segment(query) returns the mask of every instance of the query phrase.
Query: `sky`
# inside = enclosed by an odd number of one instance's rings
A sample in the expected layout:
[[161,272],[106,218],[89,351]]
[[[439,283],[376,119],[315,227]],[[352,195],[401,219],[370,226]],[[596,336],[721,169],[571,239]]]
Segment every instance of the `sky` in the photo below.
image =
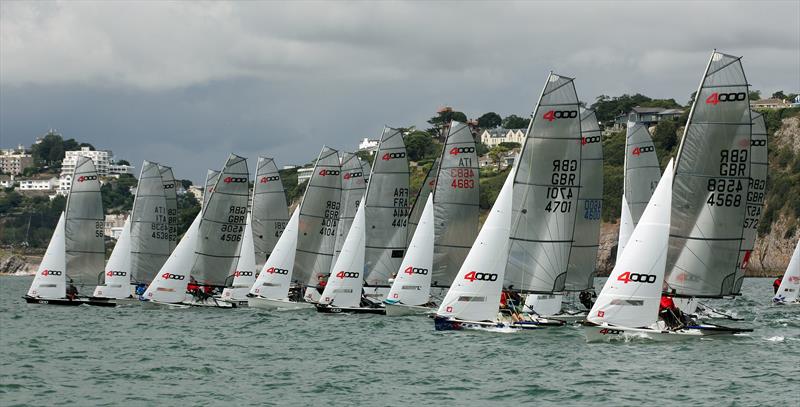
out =
[[579,97],[590,105],[597,96],[640,93],[656,98],[673,98],[683,105],[697,87],[712,49],[740,56],[749,82],[767,96],[778,90],[800,93],[800,1],[548,1],[508,2],[400,1],[186,2],[122,1],[108,2],[3,0],[0,4],[0,148],[28,145],[51,128],[70,138],[113,151],[117,159],[126,159],[139,169],[145,159],[173,166],[176,176],[200,182],[208,168],[221,168],[229,152],[247,157],[252,174],[257,156],[274,157],[278,165],[303,164],[315,158],[323,144],[352,152],[363,137],[378,138],[384,125],[423,128],[439,106],[451,106],[475,118],[488,111],[527,117],[535,105],[549,71],[574,78]]

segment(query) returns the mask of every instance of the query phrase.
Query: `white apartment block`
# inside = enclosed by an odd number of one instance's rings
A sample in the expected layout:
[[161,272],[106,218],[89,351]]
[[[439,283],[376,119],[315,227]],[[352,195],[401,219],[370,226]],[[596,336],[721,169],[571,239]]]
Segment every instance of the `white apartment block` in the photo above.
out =
[[64,160],[62,162],[62,168],[59,181],[58,194],[66,196],[71,188],[72,176],[78,157],[88,157],[92,159],[99,176],[104,177],[117,174],[130,174],[134,166],[113,164],[113,153],[109,150],[92,150],[88,147],[81,147],[81,150],[73,151],[66,151]]
[[31,154],[26,153],[25,148],[21,145],[16,149],[6,149],[0,150],[0,171],[7,174],[16,175],[21,174],[25,168],[33,166],[33,159]]
[[22,179],[18,180],[19,186],[19,190],[24,191],[50,191],[54,190],[58,188],[60,184],[59,177],[53,177],[48,179]]
[[480,137],[480,141],[490,148],[498,145],[504,142],[510,142],[519,143],[520,145],[524,144],[526,129],[511,129],[497,128],[495,129],[484,130]]
[[115,239],[119,239],[123,229],[126,220],[128,216],[127,214],[111,214],[109,215],[105,215],[104,222],[104,235]]
[[314,166],[310,166],[312,167],[307,167],[301,168],[297,170],[298,180],[298,184],[302,183],[309,180],[310,179],[314,169]]
[[371,153],[369,154],[374,154],[377,149],[379,144],[379,140],[365,138],[360,142],[358,147],[359,151],[368,151]]

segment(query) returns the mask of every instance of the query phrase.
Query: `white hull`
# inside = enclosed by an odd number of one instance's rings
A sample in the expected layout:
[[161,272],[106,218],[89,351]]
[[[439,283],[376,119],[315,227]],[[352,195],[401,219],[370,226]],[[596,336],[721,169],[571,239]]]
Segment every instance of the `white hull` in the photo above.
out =
[[691,339],[697,339],[705,337],[728,336],[732,336],[747,330],[738,331],[734,330],[716,329],[716,326],[708,325],[701,325],[707,329],[686,328],[675,331],[645,328],[630,328],[604,324],[600,325],[584,325],[584,331],[586,335],[587,342],[597,342],[617,340],[621,340],[628,341],[638,339],[646,339],[661,342],[670,342]]
[[187,309],[191,307],[187,304],[177,303],[168,303],[152,300],[148,300],[146,301],[141,301],[143,307],[148,308],[159,308],[182,309]]
[[282,311],[311,310],[315,309],[315,305],[313,303],[305,302],[294,302],[287,299],[271,299],[260,297],[251,297],[247,300],[250,308],[263,309],[267,310]]
[[431,307],[417,306],[398,304],[391,304],[385,303],[386,312],[386,316],[398,316],[421,315],[430,314],[435,313],[436,309]]
[[228,308],[233,308],[236,306],[232,303],[223,300],[218,297],[211,297],[202,300],[198,300],[195,298],[191,298],[184,301],[183,304],[191,306],[200,307]]

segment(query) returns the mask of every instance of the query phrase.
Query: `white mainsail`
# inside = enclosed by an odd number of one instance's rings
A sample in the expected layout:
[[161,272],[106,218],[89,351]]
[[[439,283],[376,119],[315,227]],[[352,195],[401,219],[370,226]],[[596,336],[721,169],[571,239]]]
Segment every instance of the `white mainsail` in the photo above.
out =
[[695,98],[680,146],[675,165],[669,250],[666,277],[667,289],[676,296],[717,297],[730,294],[733,290],[743,237],[750,177],[750,156],[752,120],[748,98],[748,84],[739,58],[714,51],[711,57]]
[[77,159],[65,211],[65,233],[66,273],[67,281],[81,287],[90,286],[92,291],[98,282],[98,278],[103,272],[105,260],[104,225],[104,214],[98,174],[93,162],[90,158],[82,156]]
[[434,217],[433,200],[427,196],[424,209],[421,215],[419,225],[416,230],[387,297],[386,302],[391,304],[420,305],[429,303],[434,251]]
[[132,209],[130,216],[130,257],[131,281],[136,283],[152,281],[158,271],[163,265],[170,253],[169,217],[164,186],[159,165],[145,160],[142,166]]
[[621,209],[622,213],[620,219],[620,231],[618,240],[617,259],[619,259],[630,235],[638,222],[661,177],[660,165],[652,138],[646,125],[642,123],[629,120],[627,124],[626,139],[624,153],[624,166],[623,203]]
[[202,220],[199,227],[195,252],[197,256],[191,268],[191,277],[201,285],[224,286],[227,278],[232,275],[238,260],[246,219],[249,194],[249,176],[246,158],[231,154],[218,178],[202,211]]
[[243,235],[240,253],[230,287],[226,287],[223,291],[222,298],[226,300],[246,300],[248,293],[256,278],[256,271],[255,250],[253,240],[253,234],[251,224],[251,215],[248,213]]
[[65,238],[65,214],[62,212],[42,260],[38,268],[33,281],[27,293],[28,296],[49,299],[58,299],[65,298],[66,294],[66,275]]
[[366,185],[363,168],[360,160],[358,156],[352,153],[344,152],[342,155],[342,191],[340,217],[337,226],[335,247],[332,262],[332,266],[335,264],[343,245],[358,208],[366,190]]
[[258,157],[256,179],[254,186],[251,212],[252,216],[252,228],[254,241],[256,265],[259,269],[268,258],[287,224],[289,217],[289,213],[281,177],[273,158]]
[[798,241],[782,280],[777,292],[773,298],[773,301],[777,303],[791,303],[797,301],[800,293],[800,241]]
[[331,275],[318,303],[341,307],[358,307],[360,303],[364,279],[365,261],[365,241],[366,237],[365,230],[366,225],[365,218],[365,203],[363,199],[359,206],[352,224],[337,261],[332,270]]
[[299,284],[317,286],[319,277],[329,273],[333,256],[341,203],[341,169],[337,150],[324,146],[319,155],[308,183],[300,207],[298,225],[298,237],[292,279]]
[[251,294],[271,299],[286,299],[292,281],[298,237],[298,230],[300,206],[294,211],[278,241],[269,257],[265,263],[250,290]]
[[131,232],[130,216],[125,222],[120,235],[113,249],[104,271],[105,277],[104,284],[96,287],[93,296],[119,299],[131,297]]
[[450,286],[473,243],[477,235],[480,211],[479,204],[479,171],[475,140],[467,123],[452,122],[441,156],[441,163],[434,187],[433,199],[434,223],[434,251],[432,279],[434,285],[444,287]]
[[367,272],[366,281],[369,286],[387,286],[390,277],[399,267],[404,255],[406,244],[409,207],[409,170],[405,144],[401,130],[386,127],[383,132],[376,155],[365,198],[366,232],[366,264]]
[[550,293],[564,290],[571,248],[574,240],[575,219],[578,212],[578,193],[581,176],[581,129],[578,100],[573,79],[551,73],[547,80],[533,114],[524,145],[518,163],[514,182],[513,207],[514,215],[505,281],[506,285],[516,290],[540,293]]
[[764,118],[761,113],[752,111],[752,130],[750,152],[750,179],[748,185],[746,215],[744,222],[743,242],[741,244],[737,269],[731,294],[736,295],[740,294],[746,270],[750,261],[758,234],[758,226],[763,210],[766,193],[766,185],[769,166],[768,161],[767,132]]
[[196,256],[194,249],[197,241],[202,216],[202,212],[198,214],[178,244],[147,289],[143,295],[144,299],[166,303],[180,303],[186,299],[186,292],[190,277],[190,265],[195,262]]
[[[582,291],[593,287],[600,234],[600,228],[603,198],[603,156],[601,130],[594,111],[581,108],[581,129],[582,133],[581,146],[582,151],[581,155],[580,188],[578,192],[578,206],[574,229],[574,240],[571,248],[565,283],[565,291]],[[560,308],[561,299],[558,295],[557,302]]]
[[639,221],[629,241],[626,249],[615,266],[587,317],[588,321],[598,324],[606,323],[619,326],[636,328],[649,327],[657,321],[667,255],[671,210],[673,171],[673,165],[670,161]]
[[497,316],[507,260],[512,220],[512,199],[513,201],[515,171],[511,170],[489,214],[456,277],[437,311],[437,316],[454,317],[462,320],[485,321],[494,321]]

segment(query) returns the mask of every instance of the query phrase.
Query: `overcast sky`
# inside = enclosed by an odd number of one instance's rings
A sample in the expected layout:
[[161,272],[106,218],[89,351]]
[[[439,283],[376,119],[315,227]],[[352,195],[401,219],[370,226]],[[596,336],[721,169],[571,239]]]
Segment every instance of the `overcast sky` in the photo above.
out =
[[712,49],[741,56],[749,82],[767,96],[776,90],[800,91],[800,1],[567,2],[562,0],[543,2],[209,2],[27,2],[3,0],[0,4],[0,147],[28,144],[51,127],[64,135],[109,150],[140,168],[143,158],[173,166],[177,177],[201,181],[207,167],[219,168],[230,151],[248,157],[252,173],[257,155],[274,156],[279,165],[304,163],[315,157],[322,145],[353,151],[362,137],[378,138],[383,125],[424,127],[439,105],[450,105],[474,118],[488,111],[529,116],[549,71],[575,77],[579,98],[591,104],[598,95],[637,93],[685,102],[697,86]]

